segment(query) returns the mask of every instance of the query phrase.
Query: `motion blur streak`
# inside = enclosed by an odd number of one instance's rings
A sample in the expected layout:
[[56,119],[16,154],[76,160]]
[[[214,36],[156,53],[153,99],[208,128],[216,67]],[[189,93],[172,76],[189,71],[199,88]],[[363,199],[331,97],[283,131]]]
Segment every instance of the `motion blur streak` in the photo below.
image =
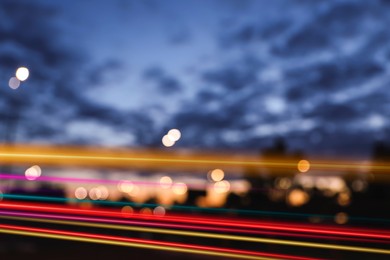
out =
[[139,228],[133,227],[119,226],[104,224],[97,224],[85,223],[73,221],[65,221],[37,219],[28,218],[12,217],[7,217],[10,219],[39,222],[56,224],[71,225],[94,227],[112,229],[130,230],[134,231],[147,232],[159,233],[175,235],[192,236],[207,238],[221,239],[241,241],[250,242],[260,243],[275,244],[296,246],[338,250],[353,251],[369,253],[390,254],[390,250],[362,247],[351,246],[347,246],[332,244],[327,244],[308,242],[304,242],[288,240],[273,239],[231,235],[223,234],[225,235],[206,233],[197,232],[179,231],[174,231],[158,229],[148,228]]
[[[174,210],[182,210],[180,211],[194,210],[199,212],[220,213],[238,213],[250,215],[281,216],[297,218],[320,217],[329,219],[333,219],[335,217],[332,215],[306,214],[300,213],[279,212],[271,211],[245,210],[238,209],[218,208],[203,208],[194,206],[172,205],[157,204],[143,203],[127,202],[109,201],[87,200],[85,199],[81,200],[74,198],[51,197],[45,196],[24,195],[16,194],[2,194],[3,198],[24,200],[35,201],[58,202],[62,203],[65,202],[69,203],[70,202],[76,203],[79,202],[85,202],[93,204],[104,205],[126,206],[128,205],[138,207],[147,207],[166,206]],[[390,222],[390,219],[373,218],[363,217],[350,217],[349,219],[354,221],[377,222],[377,223],[384,222]]]
[[[335,236],[330,236],[310,235],[293,233],[281,232],[276,232],[253,230],[225,228],[212,227],[196,226],[172,224],[167,224],[156,222],[146,221],[148,222],[134,221],[127,221],[123,220],[111,219],[93,218],[63,215],[55,215],[23,213],[18,212],[0,211],[0,214],[6,216],[19,216],[37,218],[52,219],[73,220],[91,222],[95,222],[115,224],[126,224],[126,228],[130,230],[132,227],[127,226],[129,225],[150,226],[154,227],[177,228],[194,230],[209,231],[224,232],[237,233],[241,233],[261,235],[275,235],[292,237],[325,239],[334,240],[352,241],[359,242],[384,243],[390,243],[390,240],[359,239],[346,237],[347,238],[342,238]],[[0,216],[0,218],[8,219],[6,217]]]
[[[292,241],[272,239],[260,238],[244,236],[229,235],[225,234],[221,235],[219,234],[196,232],[161,229],[152,228],[134,227],[119,225],[101,224],[91,223],[87,223],[76,221],[65,221],[51,220],[39,218],[10,217],[4,217],[0,216],[0,218],[34,222],[47,223],[65,225],[69,225],[90,227],[110,229],[114,229],[132,231],[145,232],[165,234],[187,236],[191,236],[216,239],[231,240],[250,242],[260,243],[283,244],[285,245],[291,242],[296,244],[292,245],[303,246],[316,247],[317,245],[321,245],[321,248],[345,250],[358,251],[364,252],[379,253],[386,253],[387,250],[373,251],[373,248],[354,247],[348,246],[340,246],[329,244],[308,243],[304,242],[298,244]],[[389,250],[386,254],[390,254]]]
[[36,228],[32,228],[8,225],[0,225],[0,233],[20,235],[48,238],[68,240],[106,244],[122,246],[135,247],[147,249],[152,249],[179,252],[208,255],[223,257],[239,258],[246,259],[273,259],[290,258],[289,256],[283,255],[263,253],[241,250],[211,247],[205,246],[191,245],[169,242],[165,242],[128,238],[118,237],[103,235],[85,233]]
[[[62,177],[42,176],[41,176],[34,181],[60,182],[65,182],[86,183],[90,183],[88,184],[96,183],[117,185],[124,181],[122,180],[118,180],[96,179],[76,178]],[[25,176],[21,175],[7,174],[4,173],[0,174],[0,179],[17,180],[26,180]],[[138,181],[131,181],[132,184],[142,186],[161,186],[160,182]],[[192,184],[187,184],[186,183],[187,187],[194,188],[203,188],[203,189],[208,185],[206,184],[200,184],[196,185]]]
[[[302,232],[323,234],[330,235],[355,236],[382,239],[390,239],[390,232],[382,232],[375,230],[364,230],[353,228],[333,229],[329,227],[320,227],[314,228],[311,226],[292,224],[266,223],[262,222],[244,221],[235,221],[228,219],[219,220],[216,218],[195,217],[175,216],[169,216],[159,217],[133,213],[130,217],[134,219],[149,220],[153,219],[160,221],[186,223],[190,224],[211,225],[225,226],[243,228],[276,230],[285,231]],[[81,209],[73,207],[57,207],[49,205],[35,204],[1,202],[0,204],[0,208],[4,208],[18,210],[25,210],[49,212],[75,214],[99,216],[116,217],[122,218],[125,216],[121,212],[110,210],[93,210]]]
[[[93,148],[61,147],[39,146],[15,145],[16,146],[1,145],[1,149],[0,158],[3,163],[17,163],[28,164],[35,163],[54,165],[85,165],[97,167],[101,166],[112,167],[128,167],[131,165],[137,168],[144,168],[153,169],[167,167],[173,169],[182,168],[193,169],[197,167],[205,168],[226,166],[233,167],[272,167],[276,169],[290,169],[297,170],[297,165],[298,161],[291,161],[277,159],[264,161],[259,160],[257,157],[247,155],[238,159],[237,156],[225,154],[221,155],[215,154],[209,154],[177,155],[170,153],[157,152],[157,151],[114,149]],[[386,164],[379,164],[373,165],[357,161],[310,161],[310,170],[333,170],[337,171],[344,170],[364,170],[372,172],[379,172],[384,173],[377,176],[387,175],[390,169],[390,165]]]

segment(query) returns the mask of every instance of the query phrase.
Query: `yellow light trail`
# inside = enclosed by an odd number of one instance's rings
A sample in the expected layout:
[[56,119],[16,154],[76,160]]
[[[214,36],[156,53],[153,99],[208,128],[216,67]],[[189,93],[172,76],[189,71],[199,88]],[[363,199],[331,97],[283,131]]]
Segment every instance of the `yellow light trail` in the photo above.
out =
[[[156,169],[166,168],[175,169],[207,169],[220,167],[239,168],[256,168],[267,167],[275,169],[271,174],[285,173],[287,169],[292,174],[298,172],[298,160],[266,159],[261,159],[252,155],[243,155],[239,157],[233,154],[203,153],[194,153],[176,154],[153,150],[143,150],[115,149],[84,147],[66,147],[23,145],[8,146],[6,145],[0,145],[0,159],[2,163],[14,164],[42,164],[62,166],[72,166],[115,167],[127,168]],[[314,160],[310,162],[310,171],[343,171],[354,170],[375,173],[390,173],[390,164],[369,164],[364,162],[354,161],[330,160],[326,161]],[[377,174],[376,177],[382,177],[386,174]]]
[[139,227],[107,224],[87,223],[78,221],[74,221],[52,220],[41,218],[14,217],[8,216],[0,216],[0,219],[8,219],[26,221],[44,223],[90,227],[108,229],[113,229],[131,231],[146,232],[163,234],[188,236],[217,239],[259,243],[274,244],[303,247],[307,247],[324,249],[339,250],[369,253],[384,254],[390,254],[390,250],[384,249],[363,247],[349,246],[333,244],[328,244],[309,242],[302,242],[298,241],[274,239],[245,236],[209,233],[205,232],[184,231],[164,229]]
[[159,250],[176,252],[196,254],[206,255],[220,257],[225,257],[245,259],[270,260],[274,260],[278,258],[272,258],[256,256],[245,255],[232,253],[219,252],[196,249],[179,248],[170,246],[163,246],[146,244],[131,242],[125,242],[110,240],[94,238],[87,238],[68,235],[61,235],[44,233],[28,231],[24,231],[2,228],[0,228],[0,233],[16,235],[30,236],[35,237],[56,239],[73,241],[94,243],[110,245],[130,247],[145,249]]

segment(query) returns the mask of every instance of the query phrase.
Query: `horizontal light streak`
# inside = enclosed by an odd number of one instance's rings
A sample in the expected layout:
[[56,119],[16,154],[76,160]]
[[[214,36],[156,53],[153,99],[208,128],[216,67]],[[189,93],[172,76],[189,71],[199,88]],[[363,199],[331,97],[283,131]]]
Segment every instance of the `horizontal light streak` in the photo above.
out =
[[[130,182],[135,185],[142,186],[161,186],[161,182],[145,181],[138,181],[130,180],[132,181],[122,180],[97,179],[84,178],[64,177],[44,176],[40,176],[33,182],[70,182],[79,183],[96,184],[117,185],[123,182]],[[26,180],[26,177],[24,175],[20,175],[1,173],[0,175],[0,179],[7,180]],[[190,188],[203,189],[207,188],[207,184],[190,184],[186,183],[186,186]]]
[[246,259],[275,259],[275,257],[280,258],[281,255],[275,254],[255,252],[235,249],[221,248],[205,246],[184,244],[180,243],[156,241],[140,239],[119,237],[104,235],[86,233],[65,231],[37,228],[33,228],[0,224],[0,233],[48,238],[84,242],[88,242],[112,245],[132,247],[147,249],[161,250],[187,253],[208,255],[222,257],[226,257]]
[[[226,166],[231,168],[254,167],[270,167],[275,169],[292,170],[296,174],[298,161],[294,160],[269,159],[265,160],[259,160],[256,156],[244,155],[239,157],[233,154],[221,153],[190,153],[175,154],[154,150],[146,150],[112,149],[92,147],[67,147],[23,145],[1,145],[0,160],[4,163],[21,163],[25,164],[38,163],[63,166],[68,165],[74,166],[79,165],[99,167],[127,167],[157,169],[168,167],[172,169],[176,169],[187,168],[185,169],[220,167]],[[309,162],[311,171],[321,170],[322,171],[338,171],[355,170],[385,173],[383,175],[387,175],[390,169],[390,164],[369,164],[365,162],[354,161],[330,160],[324,161],[318,160],[314,160]],[[272,173],[278,174],[278,171]]]
[[139,227],[135,227],[120,225],[90,223],[76,221],[51,220],[39,218],[13,217],[5,217],[0,216],[1,219],[11,219],[25,221],[55,224],[81,226],[88,227],[123,230],[129,231],[146,232],[164,234],[185,236],[189,236],[215,239],[230,240],[246,242],[273,244],[304,247],[308,247],[325,249],[338,250],[362,252],[367,253],[390,254],[390,250],[364,247],[350,246],[331,244],[287,240],[264,238],[244,236],[231,235],[189,231],[185,231],[162,229]]
[[[380,239],[390,239],[390,232],[382,230],[365,230],[354,228],[334,228],[327,226],[315,227],[308,225],[280,223],[274,222],[270,223],[262,221],[233,220],[228,218],[221,218],[220,216],[212,218],[203,217],[173,216],[168,215],[162,216],[157,216],[133,213],[130,217],[131,219],[152,220],[171,222],[205,225],[213,225],[227,227],[233,227],[253,229],[259,229],[276,230],[294,232],[313,233],[327,235],[349,236],[356,237],[362,237]],[[74,207],[58,206],[35,203],[7,202],[0,202],[0,208],[19,210],[40,211],[44,212],[59,213],[99,216],[124,218],[125,215],[118,210],[97,209],[82,209]]]
[[252,230],[236,228],[231,228],[215,227],[196,225],[188,225],[167,223],[153,222],[150,219],[147,221],[119,220],[117,219],[105,219],[93,217],[84,217],[64,215],[43,214],[39,214],[20,212],[0,211],[0,219],[1,215],[8,216],[28,217],[37,218],[51,219],[72,220],[81,221],[106,223],[113,224],[132,225],[145,226],[169,228],[191,230],[209,231],[231,233],[235,233],[257,235],[266,235],[290,237],[294,237],[314,239],[340,240],[345,241],[365,242],[372,243],[390,243],[390,240],[368,239],[357,238],[332,236],[326,235],[312,235],[297,233],[289,233],[281,230],[279,231],[272,231]]
[[[42,196],[29,195],[9,194],[5,193],[1,195],[7,199],[16,199],[23,200],[36,201],[59,202],[59,203],[70,202],[89,203],[99,205],[133,206],[136,207],[154,207],[161,206],[169,208],[175,210],[185,211],[190,210],[195,211],[202,212],[229,213],[236,213],[249,215],[268,216],[283,216],[297,218],[318,217],[332,219],[335,217],[332,215],[311,214],[299,213],[278,212],[268,211],[250,210],[240,209],[216,208],[203,208],[194,206],[174,205],[152,204],[148,203],[124,202],[113,201],[93,200],[81,200],[74,198],[66,198]],[[365,217],[349,217],[350,221],[367,221],[380,223],[381,222],[386,223],[390,222],[390,219],[373,218]]]

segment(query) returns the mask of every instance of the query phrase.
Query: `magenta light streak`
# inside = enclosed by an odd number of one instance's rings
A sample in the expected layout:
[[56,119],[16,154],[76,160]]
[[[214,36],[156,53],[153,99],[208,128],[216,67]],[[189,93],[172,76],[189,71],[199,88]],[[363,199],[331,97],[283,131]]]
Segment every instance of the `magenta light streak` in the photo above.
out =
[[[59,177],[45,176],[41,176],[34,180],[36,182],[42,181],[61,182],[67,182],[86,183],[91,184],[95,183],[100,184],[104,184],[117,185],[120,183],[124,182],[128,182],[136,185],[153,186],[160,186],[159,182],[136,181],[127,180],[123,180],[117,181],[119,180],[97,179],[87,179],[81,178]],[[0,173],[0,179],[19,180],[27,180],[25,176],[23,175],[16,175]],[[207,186],[205,185],[191,185],[186,184],[186,186],[194,188],[199,188],[203,189]]]

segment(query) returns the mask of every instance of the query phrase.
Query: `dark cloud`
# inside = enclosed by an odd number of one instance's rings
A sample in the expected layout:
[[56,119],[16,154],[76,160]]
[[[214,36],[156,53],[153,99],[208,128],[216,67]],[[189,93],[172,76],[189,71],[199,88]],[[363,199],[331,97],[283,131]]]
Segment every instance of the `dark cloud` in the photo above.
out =
[[[100,65],[90,68],[93,76],[81,73],[87,71],[85,59],[81,49],[68,46],[62,41],[63,37],[53,21],[57,13],[55,9],[40,4],[27,1],[1,1],[0,7],[0,65],[2,73],[0,77],[3,84],[0,90],[0,101],[5,107],[0,117],[8,127],[22,134],[18,138],[30,141],[39,138],[48,141],[64,143],[68,140],[77,140],[76,136],[68,136],[66,129],[69,123],[93,121],[117,131],[136,126],[135,132],[141,136],[140,140],[148,139],[144,137],[145,129],[152,129],[152,124],[147,115],[124,112],[113,107],[104,105],[85,96],[85,89],[106,80],[107,73],[122,69],[122,64],[115,60],[109,60]],[[17,67],[23,65],[30,69],[30,78],[14,91],[4,84],[14,74]],[[6,133],[1,133],[5,138],[9,138]],[[14,141],[10,138],[5,141]]]
[[143,79],[153,82],[157,87],[159,91],[163,94],[175,94],[181,91],[182,89],[182,85],[179,80],[172,76],[167,74],[161,67],[157,67],[155,66],[149,68],[144,71],[142,75]]
[[[98,86],[108,82],[113,83],[117,82],[120,74],[124,68],[124,64],[121,61],[112,59],[108,60],[101,64],[93,67],[88,74],[88,78],[86,84],[88,86],[92,85],[93,86]],[[127,72],[128,74],[128,69]]]

